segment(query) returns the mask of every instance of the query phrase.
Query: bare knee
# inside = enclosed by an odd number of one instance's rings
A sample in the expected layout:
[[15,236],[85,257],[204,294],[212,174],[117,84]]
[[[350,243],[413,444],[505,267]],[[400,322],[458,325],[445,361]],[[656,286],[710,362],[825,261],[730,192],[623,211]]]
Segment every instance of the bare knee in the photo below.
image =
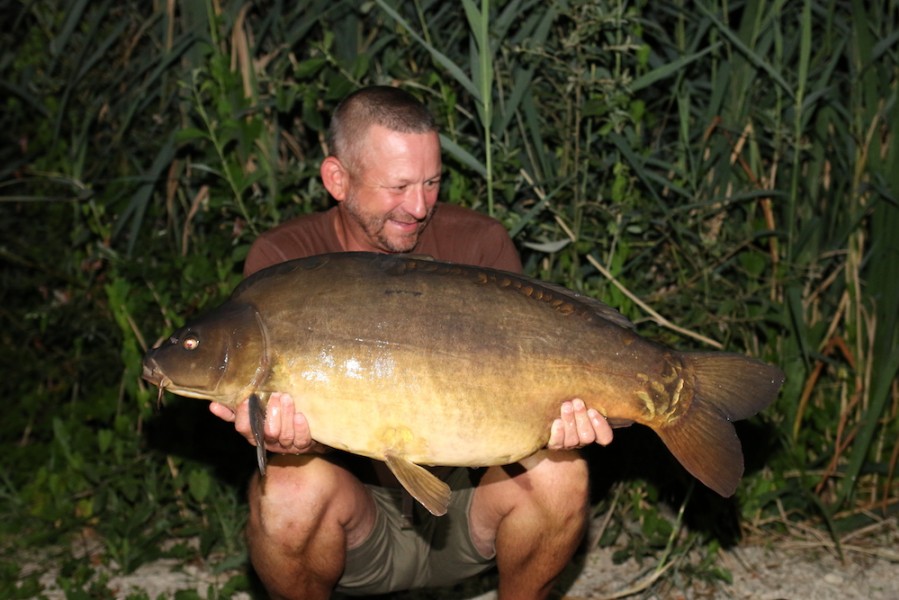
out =
[[339,486],[343,468],[315,455],[275,455],[270,458],[265,476],[255,476],[251,484],[250,497],[269,506],[283,502],[313,501],[329,495]]
[[477,490],[470,515],[471,531],[476,545],[481,552],[488,556],[501,527],[512,524],[514,529],[524,528],[531,530],[534,536],[552,535],[577,542],[585,528],[589,493],[588,470],[585,462],[576,452],[555,452],[534,455],[514,466],[489,468]]
[[248,537],[263,537],[270,541],[282,540],[291,544],[308,537],[323,527],[338,527],[348,534],[347,542],[352,545],[354,535],[359,536],[359,527],[365,525],[370,499],[362,484],[341,467],[321,457],[309,455],[282,455],[272,457],[265,476],[255,475],[249,489],[250,516],[247,526]]
[[549,519],[555,520],[559,526],[569,523],[580,528],[586,512],[589,496],[589,486],[588,469],[585,461],[575,452],[547,452],[531,457],[535,460],[524,463],[532,492],[527,495]]
[[370,533],[374,522],[375,508],[369,492],[354,476],[340,466],[320,457],[283,455],[272,458],[265,477],[255,476],[249,490],[250,514],[246,529],[250,561],[272,598],[327,598],[342,573],[346,550],[362,542]]
[[273,456],[265,476],[255,476],[249,490],[250,513],[246,531],[250,560],[272,598],[327,598],[342,573],[346,550],[369,533],[374,521],[374,507],[369,493],[359,481],[340,466],[318,456]]
[[472,540],[479,551],[486,556],[494,550],[500,576],[499,598],[547,598],[554,582],[575,551],[582,537],[587,522],[588,474],[585,462],[575,453],[552,452],[535,455],[514,466],[488,469],[476,491],[470,514]]

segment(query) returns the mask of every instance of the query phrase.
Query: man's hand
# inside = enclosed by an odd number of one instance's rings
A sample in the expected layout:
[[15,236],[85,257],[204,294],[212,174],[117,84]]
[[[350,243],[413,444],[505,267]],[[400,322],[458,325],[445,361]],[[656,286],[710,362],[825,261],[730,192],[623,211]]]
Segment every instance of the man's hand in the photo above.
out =
[[612,430],[606,419],[599,414],[595,409],[587,409],[585,404],[580,398],[562,403],[560,419],[553,420],[550,437],[546,448],[554,450],[579,448],[595,442],[601,445],[608,445],[613,439]]
[[[295,454],[318,453],[325,451],[326,447],[316,442],[312,439],[308,423],[304,415],[296,412],[292,397],[285,393],[272,393],[267,404],[264,430],[265,446],[270,452]],[[210,413],[228,422],[233,422],[238,433],[244,436],[251,444],[255,445],[255,441],[250,425],[248,402],[243,400],[234,411],[222,404],[214,402],[209,405]]]

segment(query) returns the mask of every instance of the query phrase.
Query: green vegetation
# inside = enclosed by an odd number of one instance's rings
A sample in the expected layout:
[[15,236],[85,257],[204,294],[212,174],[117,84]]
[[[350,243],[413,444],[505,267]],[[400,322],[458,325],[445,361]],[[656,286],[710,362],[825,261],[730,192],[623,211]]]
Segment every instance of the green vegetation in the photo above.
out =
[[[243,565],[243,487],[253,467],[253,453],[227,426],[208,415],[203,404],[169,397],[158,411],[155,392],[139,379],[141,353],[176,325],[219,302],[240,279],[241,263],[254,236],[284,219],[329,205],[317,176],[328,115],[342,95],[370,82],[398,84],[420,95],[441,120],[446,153],[443,199],[491,213],[509,226],[530,273],[601,298],[637,322],[641,332],[682,348],[727,348],[782,365],[788,380],[777,404],[742,428],[748,472],[735,501],[725,501],[659,466],[666,451],[639,431],[620,431],[611,449],[597,449],[597,514],[607,515],[599,543],[625,542],[627,554],[665,560],[698,544],[710,554],[743,532],[786,532],[817,527],[839,547],[841,536],[897,512],[899,447],[899,135],[897,2],[633,2],[506,0],[325,1],[69,2],[4,0],[0,53],[0,339],[1,391],[9,406],[2,421],[0,596],[39,596],[38,578],[21,573],[21,557],[56,544],[90,549],[90,559],[63,559],[58,581],[69,597],[114,597],[92,574],[92,564],[128,571],[162,555],[226,567]],[[711,562],[692,574],[676,569],[660,575],[726,578]],[[250,585],[240,576],[209,597]],[[664,503],[681,512],[675,521],[659,514]]]

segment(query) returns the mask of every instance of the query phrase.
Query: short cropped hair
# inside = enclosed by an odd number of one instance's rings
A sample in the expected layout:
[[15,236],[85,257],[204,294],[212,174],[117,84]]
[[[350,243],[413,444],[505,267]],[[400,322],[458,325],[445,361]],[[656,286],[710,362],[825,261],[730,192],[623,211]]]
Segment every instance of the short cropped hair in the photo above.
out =
[[400,133],[425,133],[436,132],[438,128],[433,115],[422,103],[409,93],[398,88],[386,86],[372,86],[357,90],[343,99],[333,113],[328,132],[328,153],[339,160],[351,171],[358,169],[359,155],[359,144],[364,139],[369,127],[375,124]]

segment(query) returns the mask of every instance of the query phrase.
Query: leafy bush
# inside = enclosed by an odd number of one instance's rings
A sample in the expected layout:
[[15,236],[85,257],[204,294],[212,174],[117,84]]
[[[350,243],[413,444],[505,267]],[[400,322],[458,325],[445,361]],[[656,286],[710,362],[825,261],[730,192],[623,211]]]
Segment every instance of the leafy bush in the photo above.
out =
[[[200,537],[199,556],[242,553],[243,487],[253,458],[241,439],[189,401],[168,400],[162,410],[139,376],[141,354],[163,334],[221,300],[237,282],[247,248],[258,233],[289,217],[324,208],[329,201],[317,178],[328,115],[341,97],[362,84],[391,82],[416,92],[439,116],[445,150],[444,199],[494,214],[512,231],[530,273],[604,299],[639,324],[642,332],[684,348],[725,347],[781,364],[788,381],[777,404],[743,430],[749,468],[738,506],[693,493],[690,504],[737,510],[742,528],[786,527],[793,520],[826,525],[834,536],[896,509],[899,279],[896,275],[899,173],[897,67],[896,7],[849,1],[825,3],[673,3],[510,0],[476,3],[315,0],[292,3],[257,2],[112,3],[6,2],[0,81],[3,85],[0,229],[3,395],[15,402],[0,426],[5,551],[41,546],[73,534],[100,534],[100,558],[128,570],[160,554],[162,539]],[[596,475],[599,492],[633,478],[620,517],[659,522],[646,516],[644,500],[682,502],[686,487],[649,471],[640,458],[639,433],[621,432],[601,461],[627,464]],[[694,525],[721,539],[721,525]]]

